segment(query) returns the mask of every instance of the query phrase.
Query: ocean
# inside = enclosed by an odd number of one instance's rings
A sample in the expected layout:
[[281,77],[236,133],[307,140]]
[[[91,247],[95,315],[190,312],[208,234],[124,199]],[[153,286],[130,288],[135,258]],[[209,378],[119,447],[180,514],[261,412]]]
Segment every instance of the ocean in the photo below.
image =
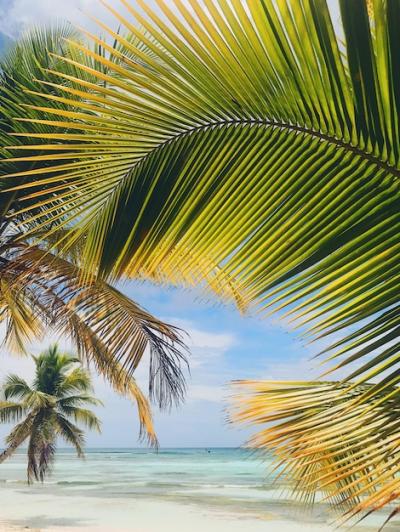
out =
[[[85,461],[77,459],[72,451],[58,450],[54,471],[44,484],[27,485],[25,480],[26,458],[24,451],[19,452],[0,466],[0,495],[2,502],[0,519],[16,526],[32,528],[39,530],[86,529],[100,524],[107,530],[154,530],[149,526],[138,523],[139,528],[132,528],[134,522],[141,523],[140,512],[147,512],[149,521],[157,516],[151,514],[159,512],[158,523],[163,512],[170,520],[182,510],[191,514],[194,521],[204,515],[216,520],[216,529],[210,524],[204,532],[214,530],[225,530],[223,521],[229,518],[241,523],[241,530],[256,530],[254,523],[262,523],[266,527],[259,530],[274,530],[266,525],[277,522],[286,523],[282,530],[297,530],[298,523],[303,523],[314,530],[332,530],[335,517],[326,504],[317,504],[312,511],[295,502],[283,486],[274,484],[273,479],[266,473],[269,460],[244,449],[200,448],[194,449],[162,449],[157,452],[146,449],[87,449]],[[181,529],[178,522],[171,530],[184,531],[186,525]],[[166,517],[161,530],[170,530]],[[352,530],[377,530],[358,526]],[[398,529],[389,526],[388,531]]]

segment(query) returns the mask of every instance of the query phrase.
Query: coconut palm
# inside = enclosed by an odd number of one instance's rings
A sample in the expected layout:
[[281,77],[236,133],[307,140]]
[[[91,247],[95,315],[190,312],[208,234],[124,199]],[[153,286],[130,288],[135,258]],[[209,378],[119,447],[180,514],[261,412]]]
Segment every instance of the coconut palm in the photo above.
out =
[[35,363],[35,378],[31,386],[23,379],[16,375],[10,375],[6,378],[2,390],[4,398],[0,405],[0,418],[2,422],[18,422],[6,439],[7,447],[0,455],[0,463],[9,457],[22,445],[27,441],[28,445],[27,455],[28,459],[27,474],[28,482],[35,480],[43,481],[53,464],[59,438],[75,448],[78,457],[84,457],[84,432],[76,423],[85,425],[88,429],[100,431],[100,422],[96,415],[84,406],[89,405],[97,406],[102,403],[91,395],[92,387],[89,373],[80,366],[79,360],[59,351],[58,346],[54,345],[33,359]]
[[372,511],[400,498],[399,457],[399,353],[400,301],[398,293],[400,236],[400,97],[398,39],[400,7],[398,0],[338,0],[339,12],[331,11],[326,0],[220,0],[157,2],[158,10],[152,10],[144,0],[120,0],[131,19],[110,6],[120,33],[100,23],[108,38],[87,35],[92,44],[68,40],[76,55],[58,56],[57,68],[42,76],[43,82],[27,94],[35,100],[27,109],[42,114],[22,123],[15,157],[7,160],[9,193],[19,195],[15,213],[23,216],[27,234],[39,231],[67,254],[79,242],[86,275],[98,279],[140,278],[187,285],[200,282],[226,297],[265,316],[272,311],[285,312],[310,340],[324,338],[328,345],[323,352],[336,368],[350,369],[342,382],[248,384],[240,419],[275,422],[261,432],[255,443],[272,450],[302,482],[297,486],[311,495],[321,486],[352,515]]
[[[93,364],[100,373],[104,375],[116,391],[132,398],[138,405],[142,433],[147,435],[153,445],[156,439],[148,401],[133,379],[133,373],[146,353],[150,353],[149,394],[162,408],[183,398],[184,382],[181,364],[184,360],[184,347],[178,330],[154,317],[109,284],[85,275],[80,256],[81,238],[64,255],[60,249],[53,250],[54,240],[44,235],[39,224],[18,211],[27,204],[16,191],[6,192],[11,182],[4,178],[1,183],[0,206],[0,319],[6,323],[6,344],[14,351],[24,351],[27,342],[51,329],[73,339],[80,358]],[[80,36],[70,28],[61,26],[42,30],[34,30],[19,40],[0,61],[0,112],[1,128],[0,135],[3,147],[2,175],[12,170],[27,168],[25,164],[12,163],[7,160],[10,155],[8,146],[16,141],[14,135],[23,133],[26,129],[25,120],[44,116],[43,112],[22,107],[24,102],[39,104],[40,100],[31,95],[24,97],[24,91],[35,88],[35,78],[44,75],[49,83],[57,78],[50,74],[44,74],[44,69],[60,68],[63,63],[52,57],[54,53],[69,54],[66,38]],[[57,239],[67,235],[72,236],[73,228],[64,228],[55,222],[53,227],[57,229]],[[34,131],[43,134],[49,130],[48,126],[38,123]],[[66,105],[55,102],[52,110],[64,110]],[[70,73],[77,73],[71,66]],[[58,205],[55,197],[53,208]],[[49,96],[54,92],[49,88]],[[28,164],[29,169],[36,166]],[[21,146],[25,140],[21,137]]]

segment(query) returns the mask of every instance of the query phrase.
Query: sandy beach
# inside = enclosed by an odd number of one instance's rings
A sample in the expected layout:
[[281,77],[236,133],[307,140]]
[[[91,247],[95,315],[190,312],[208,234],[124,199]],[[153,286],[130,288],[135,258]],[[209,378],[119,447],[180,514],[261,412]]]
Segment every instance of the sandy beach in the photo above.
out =
[[[1,509],[0,531],[5,532],[159,532],[242,532],[333,532],[335,526],[310,521],[301,522],[306,516],[299,516],[299,521],[278,519],[274,513],[266,511],[261,515],[210,508],[203,508],[190,503],[182,504],[174,502],[113,498],[70,496],[67,501],[54,495],[36,493],[32,496],[27,496],[25,489],[4,488],[0,489]],[[352,530],[356,532],[376,532],[377,526],[356,526]],[[399,529],[395,524],[387,527],[387,532],[394,532]]]
[[[71,452],[60,451],[53,473],[44,484],[27,485],[26,480],[26,458],[21,451],[0,467],[0,531],[71,532],[311,532],[334,532],[335,515],[326,503],[317,503],[312,510],[295,502],[288,491],[284,492],[265,473],[266,462],[262,463],[243,450],[216,448],[210,453],[200,449],[164,449],[157,453],[144,449],[115,449],[90,449],[84,462],[77,460]],[[355,526],[351,532],[376,532],[384,519],[384,515],[376,515],[362,526]],[[399,531],[399,521],[387,527],[386,532]]]
[[[297,523],[293,521],[276,520],[273,515],[266,514],[264,518],[240,515],[233,512],[226,513],[219,511],[201,510],[192,506],[166,502],[132,501],[128,503],[124,500],[97,499],[88,505],[88,501],[77,497],[72,498],[68,507],[50,503],[48,497],[36,497],[34,506],[27,505],[22,494],[17,495],[13,491],[6,494],[2,491],[2,517],[7,518],[0,523],[0,530],[6,532],[38,531],[55,532],[161,532],[239,532],[333,532],[334,526],[311,523]],[[352,530],[367,532],[377,531],[372,527],[357,527]],[[394,532],[395,527],[388,527],[387,531]],[[86,516],[82,518],[83,511]]]

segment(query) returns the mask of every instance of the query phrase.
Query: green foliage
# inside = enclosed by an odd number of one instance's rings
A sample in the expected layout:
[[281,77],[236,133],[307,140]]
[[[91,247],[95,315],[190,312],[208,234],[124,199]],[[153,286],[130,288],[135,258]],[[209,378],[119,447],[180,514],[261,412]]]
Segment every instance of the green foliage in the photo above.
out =
[[[331,345],[323,354],[339,368],[351,367],[331,423],[333,428],[354,408],[390,417],[399,396],[398,334],[400,325],[399,271],[400,231],[400,123],[399,42],[400,4],[398,0],[341,0],[338,36],[326,0],[204,0],[174,1],[174,9],[161,0],[156,1],[162,17],[142,0],[137,0],[142,12],[125,0],[121,0],[136,24],[109,8],[123,29],[120,34],[101,25],[116,44],[92,36],[95,45],[69,40],[70,54],[55,53],[56,69],[42,73],[43,83],[24,93],[29,113],[41,113],[18,123],[15,157],[7,159],[4,179],[22,228],[33,239],[38,230],[53,252],[66,255],[79,247],[84,279],[143,278],[189,286],[202,283],[222,297],[262,313],[285,310],[309,339],[331,338]],[[344,477],[330,488],[341,490],[344,481],[355,514],[372,511],[400,498],[398,447],[377,446],[363,465],[369,474],[343,470]],[[387,424],[384,437],[399,442],[400,430],[396,421]],[[376,493],[357,502],[359,483],[366,480]],[[324,469],[316,467],[317,481],[308,485],[311,493],[326,482]],[[308,384],[313,415],[323,416],[313,402],[314,383]],[[300,471],[305,457],[301,452],[292,457]],[[313,442],[327,436],[314,425]],[[372,438],[381,436],[374,423],[368,424]],[[285,419],[286,411],[277,411],[274,420]],[[278,452],[274,438],[264,445]],[[306,445],[306,436],[296,424],[302,442]],[[347,428],[358,430],[353,418]],[[338,460],[353,460],[351,446],[349,455]],[[329,402],[322,405],[332,415]],[[356,441],[341,434],[344,442]]]
[[[53,86],[59,77],[54,72],[65,66],[65,58],[76,61],[80,59],[91,68],[98,66],[98,62],[70,47],[66,40],[82,38],[68,26],[33,30],[21,38],[0,61],[0,140],[3,146],[0,187],[0,318],[7,326],[6,340],[8,347],[15,351],[24,351],[26,342],[42,335],[44,330],[51,327],[71,338],[75,342],[79,358],[92,362],[118,392],[128,395],[138,404],[142,431],[147,434],[150,442],[156,444],[148,402],[132,378],[134,371],[146,353],[150,351],[149,394],[163,408],[183,399],[184,379],[181,365],[185,363],[184,346],[177,330],[155,318],[110,285],[86,276],[81,250],[85,242],[73,227],[64,228],[55,219],[67,212],[55,196],[50,209],[48,204],[44,210],[35,206],[36,198],[30,201],[19,192],[6,190],[17,182],[4,177],[6,173],[36,168],[36,164],[10,162],[10,145],[17,143],[22,149],[30,141],[26,136],[28,130],[43,139],[53,128],[42,120],[63,112],[69,107],[66,103],[53,100],[51,112],[46,114],[41,107],[42,98],[31,93],[38,87],[37,77],[46,81],[46,92],[50,98],[57,92]],[[51,237],[42,231],[42,220],[49,222],[57,232]],[[63,72],[72,77],[78,72],[72,63]],[[96,43],[93,49],[102,57],[108,52]],[[62,239],[69,239],[68,252],[63,253]],[[17,180],[20,185],[28,184],[26,178]],[[29,216],[21,211],[32,206]],[[93,81],[93,77],[88,74],[83,79]],[[70,88],[76,84],[65,82]]]
[[53,345],[48,350],[33,358],[35,365],[35,376],[32,386],[16,375],[9,375],[3,385],[4,400],[0,404],[0,417],[2,422],[18,422],[6,439],[7,447],[0,456],[0,463],[13,454],[24,442],[28,441],[28,463],[27,472],[28,482],[35,480],[43,481],[50,471],[54,461],[58,439],[63,440],[74,447],[79,457],[83,457],[84,432],[76,423],[83,425],[92,430],[100,431],[100,421],[94,413],[84,408],[84,404],[101,405],[100,401],[89,395],[92,390],[90,375],[79,365],[79,360],[59,351],[57,345]]

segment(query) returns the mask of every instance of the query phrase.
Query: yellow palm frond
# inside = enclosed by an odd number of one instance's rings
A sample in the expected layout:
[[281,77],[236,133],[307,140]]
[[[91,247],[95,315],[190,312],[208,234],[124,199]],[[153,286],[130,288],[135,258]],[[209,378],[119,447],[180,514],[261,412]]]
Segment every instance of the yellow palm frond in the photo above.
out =
[[319,493],[327,500],[342,510],[345,518],[364,517],[369,513],[397,501],[400,497],[400,464],[398,458],[400,438],[400,406],[398,388],[393,388],[391,398],[376,394],[365,404],[358,401],[373,385],[354,386],[335,382],[317,382],[237,381],[231,416],[234,422],[251,424],[260,427],[258,431],[249,441],[249,446],[273,453],[277,471],[294,490],[299,499],[309,503],[315,501]]

